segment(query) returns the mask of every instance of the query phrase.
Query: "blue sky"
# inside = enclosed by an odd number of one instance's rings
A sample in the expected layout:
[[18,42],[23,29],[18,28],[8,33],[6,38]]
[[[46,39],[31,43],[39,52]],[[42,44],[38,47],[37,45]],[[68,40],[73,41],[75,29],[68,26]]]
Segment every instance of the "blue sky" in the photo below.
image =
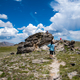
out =
[[18,43],[23,41],[30,35],[34,34],[38,32],[46,32],[47,30],[53,35],[55,39],[61,39],[59,38],[70,40],[80,41],[80,0],[0,0],[0,42],[5,41],[11,42],[14,43]]

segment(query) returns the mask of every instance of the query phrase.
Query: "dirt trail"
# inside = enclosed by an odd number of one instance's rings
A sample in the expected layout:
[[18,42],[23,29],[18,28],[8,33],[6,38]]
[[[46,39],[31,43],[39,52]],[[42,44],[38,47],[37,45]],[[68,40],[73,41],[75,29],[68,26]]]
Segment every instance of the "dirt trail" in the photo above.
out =
[[59,62],[55,56],[52,63],[52,64],[49,66],[53,68],[50,70],[50,80],[61,80],[61,77],[59,73],[59,69],[60,65],[63,65],[64,67],[65,63],[63,62],[59,63]]

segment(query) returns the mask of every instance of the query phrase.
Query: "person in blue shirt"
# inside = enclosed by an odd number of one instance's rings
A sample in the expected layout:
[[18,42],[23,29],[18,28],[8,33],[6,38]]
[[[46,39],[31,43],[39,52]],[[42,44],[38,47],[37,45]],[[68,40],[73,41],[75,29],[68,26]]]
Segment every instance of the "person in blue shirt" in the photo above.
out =
[[50,58],[53,59],[53,52],[55,56],[55,46],[53,41],[51,41],[51,44],[48,44],[49,49],[50,53]]

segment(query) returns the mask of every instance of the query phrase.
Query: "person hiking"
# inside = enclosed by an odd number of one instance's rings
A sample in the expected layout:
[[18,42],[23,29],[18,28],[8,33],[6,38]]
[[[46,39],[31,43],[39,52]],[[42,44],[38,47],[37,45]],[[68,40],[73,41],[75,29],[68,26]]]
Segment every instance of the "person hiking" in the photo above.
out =
[[46,35],[47,34],[50,32],[46,31]]
[[49,47],[50,54],[50,58],[53,59],[53,52],[55,56],[55,46],[53,41],[51,39],[51,44],[46,45]]

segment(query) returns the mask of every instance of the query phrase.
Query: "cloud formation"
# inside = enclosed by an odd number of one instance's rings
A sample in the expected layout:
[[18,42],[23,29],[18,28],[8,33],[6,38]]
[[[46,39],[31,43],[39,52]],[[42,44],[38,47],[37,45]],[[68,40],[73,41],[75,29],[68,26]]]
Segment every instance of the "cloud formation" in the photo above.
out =
[[12,23],[8,21],[9,22],[3,22],[1,19],[0,21],[0,27],[11,27],[9,28],[13,27]]
[[80,41],[80,31],[69,31],[70,33],[70,37],[74,40]]
[[[61,36],[63,39],[73,40],[80,40],[79,35],[77,35],[79,31],[80,32],[80,0],[54,0],[56,1],[54,4],[53,0],[50,4],[52,9],[53,7],[53,11],[57,11],[57,13],[53,16],[50,18],[50,21],[53,23],[48,26],[44,27],[44,30],[48,30],[49,32],[53,34],[53,36],[57,37],[58,40]],[[75,36],[78,37],[75,39]],[[77,29],[78,31],[76,31]],[[74,33],[75,35],[74,37]]]
[[41,32],[46,32],[40,29],[43,27],[44,27],[41,23],[39,24],[36,26],[35,26],[32,24],[30,24],[26,27],[25,28],[23,31],[23,33],[27,33],[29,35],[36,34],[34,33]]
[[6,28],[1,28],[0,31],[0,41],[5,40],[9,40],[16,37],[14,36],[19,32],[14,28],[10,28],[4,27]]
[[23,28],[18,28],[16,29],[21,30],[25,29],[25,26],[21,27]]
[[3,19],[8,19],[7,15],[3,14],[0,14],[0,18]]
[[[80,20],[80,0],[56,0],[58,3],[57,2],[55,6],[53,2],[50,3],[52,4],[50,4],[53,9],[53,11],[58,11],[58,13],[57,13],[52,17],[51,17],[50,21],[53,22],[56,26],[57,27],[61,26],[66,29],[71,30],[80,29],[80,22],[79,24]],[[73,2],[72,3],[72,1],[73,1]]]
[[[22,41],[30,35],[34,34],[38,32],[44,32],[49,31],[52,35],[53,33],[54,38],[55,36],[57,40],[58,39],[61,37],[63,39],[71,40],[75,40],[79,41],[80,39],[80,0],[56,0],[56,3],[53,2],[53,0],[50,4],[50,5],[53,10],[53,11],[57,11],[57,13],[53,16],[50,18],[51,23],[52,22],[49,26],[45,26],[41,23],[38,22],[35,16],[31,13],[30,14],[34,19],[38,25],[36,26],[30,23],[29,24],[28,26],[24,26],[21,28],[17,28],[16,30],[10,21],[4,22],[1,20],[0,21],[0,27],[4,27],[2,28],[0,28],[0,41],[3,41],[4,40],[16,43],[18,43]],[[4,17],[3,18],[1,13],[0,18],[7,19],[7,15]],[[19,33],[19,30],[22,30],[23,33]],[[15,0],[18,1],[22,1],[20,0]],[[76,40],[75,38],[76,36]]]

